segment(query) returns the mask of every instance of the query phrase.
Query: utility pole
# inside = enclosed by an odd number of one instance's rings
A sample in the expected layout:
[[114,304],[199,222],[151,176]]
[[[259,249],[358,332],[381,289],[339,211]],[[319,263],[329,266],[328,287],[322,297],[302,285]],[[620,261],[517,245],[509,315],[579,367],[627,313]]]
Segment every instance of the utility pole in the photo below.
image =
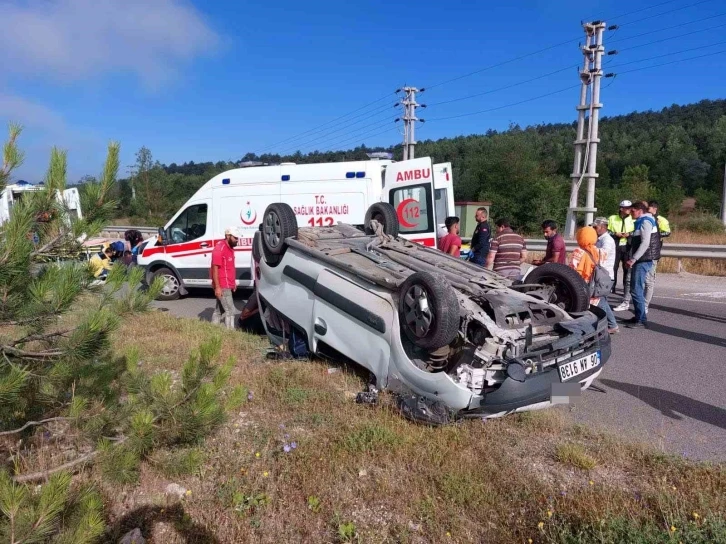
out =
[[[581,48],[583,56],[583,69],[578,73],[581,81],[580,102],[577,107],[578,115],[576,139],[574,143],[575,153],[570,200],[565,231],[568,238],[574,238],[577,223],[576,212],[585,212],[585,224],[592,224],[595,211],[595,184],[597,177],[597,146],[599,142],[599,111],[602,107],[600,100],[600,84],[602,76],[602,58],[604,51],[603,34],[607,26],[602,20],[582,24],[585,32],[585,43]],[[579,189],[583,179],[587,180],[586,204],[584,208],[579,207]],[[585,121],[587,112],[587,132],[585,132]],[[590,88],[590,100],[588,105],[588,90]]]
[[416,117],[416,110],[419,106],[425,108],[426,105],[416,103],[416,93],[425,92],[425,88],[419,89],[412,87],[404,87],[396,92],[404,91],[404,96],[399,104],[403,107],[404,135],[403,148],[403,160],[413,159],[415,156],[415,121],[425,122],[425,120]]
[[722,222],[726,227],[726,163],[724,166],[724,178],[723,189],[721,209],[721,216]]

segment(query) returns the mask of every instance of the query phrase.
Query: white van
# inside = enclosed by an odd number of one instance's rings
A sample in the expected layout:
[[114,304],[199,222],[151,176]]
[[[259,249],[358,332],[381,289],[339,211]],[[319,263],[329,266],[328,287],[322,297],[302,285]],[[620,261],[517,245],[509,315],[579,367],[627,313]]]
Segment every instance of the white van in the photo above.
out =
[[[34,185],[24,181],[6,186],[4,190],[0,193],[0,225],[8,221],[11,215],[13,207],[18,204],[26,193],[43,190],[44,186]],[[63,191],[62,196],[59,191],[57,195],[57,200],[66,207],[66,209],[72,218],[82,219],[82,215],[79,192],[77,188],[71,188]]]
[[236,250],[237,286],[252,287],[251,264],[252,239],[259,226],[265,208],[271,203],[280,202],[289,204],[295,212],[299,226],[330,226],[340,222],[362,226],[369,206],[376,202],[389,202],[396,210],[400,225],[401,236],[430,247],[435,247],[445,218],[454,214],[453,182],[450,163],[434,164],[429,157],[400,162],[380,160],[297,165],[293,163],[229,170],[212,178],[194,194],[160,232],[159,238],[148,241],[138,258],[138,264],[146,268],[146,281],[150,283],[156,277],[163,277],[166,283],[159,300],[172,300],[186,294],[189,287],[211,287],[210,271],[212,250],[217,242],[224,239],[224,228],[236,224],[243,233]]

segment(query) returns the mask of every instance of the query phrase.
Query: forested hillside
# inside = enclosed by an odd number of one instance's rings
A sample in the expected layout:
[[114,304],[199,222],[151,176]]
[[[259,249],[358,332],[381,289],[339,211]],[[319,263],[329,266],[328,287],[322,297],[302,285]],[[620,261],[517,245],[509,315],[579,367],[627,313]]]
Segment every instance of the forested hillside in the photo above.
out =
[[[675,105],[656,112],[650,111],[602,119],[598,166],[599,176],[596,204],[604,213],[612,213],[621,198],[658,198],[670,214],[676,212],[685,196],[696,196],[699,208],[715,214],[719,206],[726,152],[726,100],[705,100],[696,104],[681,106]],[[416,156],[433,156],[437,162],[452,161],[457,200],[492,200],[494,215],[509,215],[521,230],[534,231],[544,217],[548,217],[563,221],[569,197],[569,176],[572,171],[575,125],[560,123],[521,128],[515,125],[505,131],[418,142]],[[216,173],[235,167],[235,163],[193,163],[162,165],[153,161],[150,150],[140,149],[135,174],[120,184],[121,215],[155,218],[170,216],[199,187]],[[285,156],[245,154],[240,160],[273,163],[287,161],[302,163],[366,159],[366,153],[383,149],[361,146],[347,151],[300,153]],[[400,160],[401,145],[389,149]],[[131,185],[136,190],[136,198],[132,200]]]

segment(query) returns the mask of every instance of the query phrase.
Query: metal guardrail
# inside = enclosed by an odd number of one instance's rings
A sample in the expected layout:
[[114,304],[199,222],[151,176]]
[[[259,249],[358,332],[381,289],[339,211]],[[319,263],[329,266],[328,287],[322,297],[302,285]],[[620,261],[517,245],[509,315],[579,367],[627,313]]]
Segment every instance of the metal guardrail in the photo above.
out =
[[[701,259],[726,259],[726,245],[710,245],[669,243],[665,241],[661,251],[661,257],[670,257],[678,259],[688,258]],[[547,242],[543,239],[525,239],[528,250],[533,251],[545,251]],[[570,251],[578,247],[576,242],[572,240],[566,240],[566,248]],[[470,244],[471,238],[462,238],[462,242]]]
[[[678,259],[688,258],[699,259],[726,259],[726,245],[711,245],[670,243],[666,241],[663,245],[661,252],[662,257],[670,257]],[[120,226],[111,225],[106,227],[102,230],[102,235],[112,238],[123,238],[123,233],[127,230],[133,229],[141,232],[146,237],[157,233],[159,229],[152,227]],[[547,242],[544,239],[538,238],[536,239],[525,239],[529,251],[545,251]],[[577,243],[573,240],[566,240],[566,246],[569,252],[577,247]],[[462,242],[467,244],[471,242],[471,237],[462,237]]]
[[123,226],[110,225],[103,228],[100,235],[110,238],[123,238],[124,232],[128,230],[138,230],[145,237],[156,234],[159,228],[151,227]]

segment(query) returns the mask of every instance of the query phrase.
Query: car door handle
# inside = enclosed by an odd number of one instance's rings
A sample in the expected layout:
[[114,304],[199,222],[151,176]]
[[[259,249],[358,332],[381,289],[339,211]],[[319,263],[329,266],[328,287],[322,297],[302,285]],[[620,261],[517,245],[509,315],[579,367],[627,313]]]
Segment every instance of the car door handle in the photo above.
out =
[[204,248],[208,248],[210,245],[210,244],[206,242],[202,242],[200,245],[200,247]]
[[321,336],[325,335],[327,332],[327,325],[325,321],[324,320],[320,318],[316,318],[315,321],[314,325],[314,329],[317,334]]

